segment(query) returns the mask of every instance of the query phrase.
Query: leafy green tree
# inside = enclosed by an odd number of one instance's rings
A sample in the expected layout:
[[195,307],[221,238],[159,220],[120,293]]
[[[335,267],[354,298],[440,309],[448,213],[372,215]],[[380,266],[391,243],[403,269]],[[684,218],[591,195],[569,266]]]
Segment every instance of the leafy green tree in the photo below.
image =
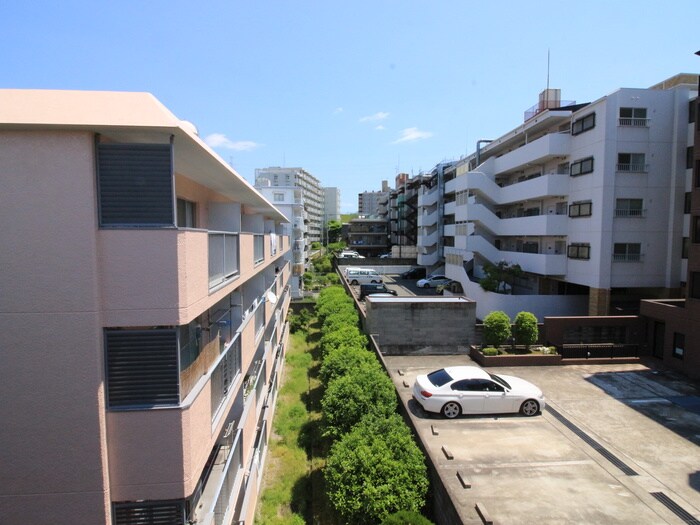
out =
[[511,323],[510,319],[506,313],[502,311],[493,311],[486,316],[483,321],[484,329],[483,333],[484,341],[486,344],[498,347],[508,340],[511,336]]
[[538,322],[536,316],[530,312],[521,311],[515,317],[512,329],[516,343],[525,345],[527,349],[531,345],[537,342],[538,336]]
[[508,292],[509,287],[512,288],[516,278],[520,277],[523,273],[521,267],[517,264],[510,264],[504,261],[500,261],[496,265],[489,263],[484,264],[483,269],[486,276],[480,280],[481,287],[487,291],[493,291],[499,293],[504,293]]
[[324,472],[328,497],[335,508],[348,523],[363,525],[380,523],[391,514],[399,510],[419,511],[424,505],[428,487],[427,471],[422,454],[412,437],[410,431],[398,414],[392,414],[383,418],[370,415],[363,418],[355,427],[332,446]]
[[357,326],[343,326],[323,334],[320,340],[320,344],[323,356],[331,351],[344,345],[351,346],[366,347],[368,343],[367,337],[361,332]]
[[341,235],[342,223],[336,220],[332,220],[327,223],[328,233],[328,237],[329,247],[339,241]]
[[290,330],[293,333],[302,330],[306,330],[311,319],[311,313],[307,308],[302,308],[297,315],[290,312],[289,316]]
[[417,512],[413,511],[402,510],[388,516],[380,525],[435,525],[430,520]]
[[381,366],[375,355],[370,351],[363,347],[344,345],[327,353],[324,358],[318,375],[324,384],[328,384],[333,380],[352,372],[366,365],[369,367],[375,367],[381,370]]
[[351,311],[347,310],[341,310],[343,311],[333,313],[325,317],[321,330],[323,334],[336,330],[345,326],[359,326],[359,315],[356,310]]
[[382,369],[371,365],[366,365],[356,368],[352,372],[336,378],[328,384],[321,401],[325,436],[335,439],[347,432],[367,414],[374,414],[380,417],[387,417],[396,412],[397,404],[396,392],[393,383]]

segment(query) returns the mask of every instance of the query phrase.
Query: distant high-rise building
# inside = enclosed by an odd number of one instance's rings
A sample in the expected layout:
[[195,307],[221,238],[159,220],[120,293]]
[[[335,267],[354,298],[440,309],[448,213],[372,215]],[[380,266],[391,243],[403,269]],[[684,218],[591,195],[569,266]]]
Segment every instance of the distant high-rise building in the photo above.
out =
[[382,191],[366,191],[358,194],[358,214],[362,217],[376,217],[381,215],[381,204],[385,202],[390,191],[387,181],[385,179],[382,183]]

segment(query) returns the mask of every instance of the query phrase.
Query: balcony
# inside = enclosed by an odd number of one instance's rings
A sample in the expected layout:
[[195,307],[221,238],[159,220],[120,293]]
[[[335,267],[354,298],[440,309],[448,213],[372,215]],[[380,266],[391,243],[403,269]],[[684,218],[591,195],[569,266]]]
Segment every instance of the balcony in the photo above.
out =
[[650,121],[652,119],[644,118],[618,118],[618,126],[623,127],[649,127]]
[[422,227],[433,226],[437,224],[438,218],[438,214],[437,209],[429,213],[419,213],[417,216],[417,226]]
[[637,163],[633,164],[625,163],[618,163],[616,166],[616,170],[619,172],[645,173],[648,172],[649,165],[644,163]]
[[215,288],[227,280],[239,274],[239,256],[240,250],[238,234],[227,232],[208,232],[209,267],[209,289]]
[[419,207],[422,206],[431,206],[436,204],[438,199],[439,192],[438,192],[437,188],[433,188],[431,191],[419,194],[417,203]]
[[436,245],[439,237],[437,229],[432,232],[424,234],[418,234],[417,245],[421,247],[430,247]]
[[569,175],[552,173],[503,187],[497,185],[491,177],[481,172],[471,172],[455,179],[455,191],[465,191],[469,190],[479,195],[483,198],[495,204],[505,204],[521,202],[527,200],[534,200],[556,195],[568,195],[570,179]]
[[471,252],[478,253],[488,260],[495,264],[500,261],[505,261],[511,264],[519,264],[522,269],[527,272],[543,275],[566,275],[567,261],[566,255],[562,254],[538,254],[520,252],[506,251],[499,250],[484,238],[477,235],[468,236],[466,249]]
[[495,159],[493,168],[495,173],[502,173],[525,167],[534,164],[541,164],[550,159],[556,157],[567,156],[570,152],[570,147],[571,135],[568,133],[550,133],[501,156]]
[[643,218],[646,214],[646,210],[640,209],[629,209],[626,208],[622,209],[614,209],[614,216],[617,218]]

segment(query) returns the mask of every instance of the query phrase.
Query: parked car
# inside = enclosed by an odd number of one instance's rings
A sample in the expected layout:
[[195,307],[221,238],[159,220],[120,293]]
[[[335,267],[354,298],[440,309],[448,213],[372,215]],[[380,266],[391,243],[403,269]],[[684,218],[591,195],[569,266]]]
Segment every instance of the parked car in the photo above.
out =
[[441,369],[417,377],[412,392],[414,400],[427,412],[440,413],[447,418],[455,418],[462,414],[520,413],[525,416],[534,416],[545,408],[545,399],[541,389],[522,379],[512,376],[491,374],[480,368],[471,366],[455,366]]
[[336,256],[339,258],[364,258],[366,257],[360,255],[358,252],[350,250],[345,250],[340,252],[341,253]]
[[414,267],[400,274],[401,279],[418,279],[426,277],[426,269],[422,267]]
[[368,284],[361,284],[360,286],[359,299],[362,300],[365,296],[369,295],[378,294],[390,294],[394,296],[397,296],[397,291],[389,288],[383,283],[372,283]]
[[444,275],[436,274],[437,275],[432,275],[418,281],[416,285],[420,288],[425,288],[436,287],[442,284],[449,284],[452,280]]
[[387,259],[392,257],[392,254],[390,253],[386,253],[379,255],[379,258],[382,259]]
[[349,269],[346,273],[346,278],[351,285],[378,283],[383,283],[383,280],[377,271],[370,269],[361,269],[357,270],[353,269]]

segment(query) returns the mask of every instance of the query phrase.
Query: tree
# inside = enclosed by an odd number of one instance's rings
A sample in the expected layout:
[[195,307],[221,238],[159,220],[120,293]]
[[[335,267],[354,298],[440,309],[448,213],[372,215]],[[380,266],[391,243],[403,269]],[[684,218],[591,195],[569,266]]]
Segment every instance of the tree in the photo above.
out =
[[380,523],[391,514],[399,510],[419,511],[424,505],[428,487],[427,471],[422,454],[415,443],[409,430],[399,415],[392,414],[384,418],[369,415],[365,417],[348,433],[332,446],[324,472],[329,500],[347,522],[360,525],[366,525]]
[[369,365],[363,365],[344,375],[336,378],[328,384],[321,402],[323,415],[324,435],[335,439],[346,433],[367,414],[374,414],[380,417],[388,417],[396,412],[397,404],[396,392],[393,383],[380,367]]
[[324,358],[319,372],[319,376],[324,383],[328,384],[332,381],[366,365],[369,367],[374,367],[381,369],[379,362],[373,353],[363,347],[344,345],[327,353]]
[[361,332],[357,326],[341,326],[332,331],[327,332],[320,338],[320,345],[324,356],[331,351],[344,345],[351,346],[356,346],[364,348],[368,343],[367,337]]
[[402,510],[390,515],[380,523],[383,525],[434,525],[433,523],[422,515],[414,511],[410,511]]
[[536,316],[529,312],[522,311],[516,315],[512,329],[516,343],[524,345],[528,348],[538,340],[538,322]]
[[483,270],[486,276],[480,280],[480,284],[485,291],[493,291],[497,293],[507,293],[512,287],[516,278],[520,277],[523,273],[521,267],[517,264],[512,265],[504,261],[500,261],[496,265],[489,263],[483,264]]
[[327,222],[328,234],[328,244],[336,243],[340,240],[342,225],[340,221],[335,220],[331,220]]
[[496,347],[501,345],[511,337],[511,321],[507,314],[502,311],[493,311],[486,316],[483,323],[484,327],[483,337],[486,344],[496,346]]

